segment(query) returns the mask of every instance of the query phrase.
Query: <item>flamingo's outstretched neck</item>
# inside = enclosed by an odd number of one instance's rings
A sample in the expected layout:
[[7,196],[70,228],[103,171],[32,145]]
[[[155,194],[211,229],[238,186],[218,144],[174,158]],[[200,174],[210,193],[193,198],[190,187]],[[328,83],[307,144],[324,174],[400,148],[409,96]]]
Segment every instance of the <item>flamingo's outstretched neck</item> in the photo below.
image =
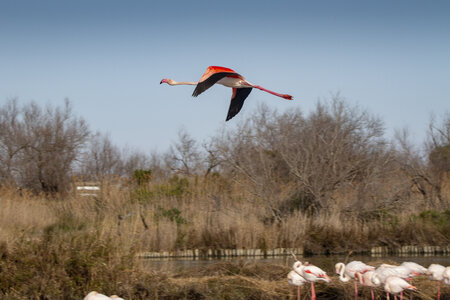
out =
[[166,83],[173,86],[174,85],[196,85],[199,83],[197,82],[178,82],[174,80],[170,79],[166,79],[166,78],[161,80],[160,84],[165,83]]
[[253,88],[256,88],[269,93],[282,98],[289,100],[293,100],[293,97],[291,95],[285,94],[281,94],[264,88],[258,85],[252,85]]

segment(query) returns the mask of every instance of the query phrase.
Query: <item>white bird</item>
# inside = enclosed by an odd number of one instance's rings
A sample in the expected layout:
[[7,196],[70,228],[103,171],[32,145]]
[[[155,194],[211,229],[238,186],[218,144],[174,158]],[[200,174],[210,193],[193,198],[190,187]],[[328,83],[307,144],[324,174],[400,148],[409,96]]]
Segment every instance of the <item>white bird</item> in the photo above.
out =
[[411,273],[412,271],[408,268],[404,266],[397,266],[386,264],[382,264],[380,267],[375,270],[375,272],[372,277],[372,282],[377,286],[381,284],[385,284],[388,277],[395,276],[393,277],[398,277],[402,279],[407,279],[411,277]]
[[412,271],[411,275],[413,276],[417,276],[427,274],[428,269],[414,262],[404,262],[399,266],[403,266],[406,267]]
[[294,271],[290,271],[288,274],[287,279],[288,277],[288,283],[291,285],[297,286],[297,299],[300,300],[301,296],[301,286],[308,282],[308,281],[296,272]]
[[375,273],[375,271],[368,271],[362,274],[360,273],[356,273],[356,275],[361,285],[370,287],[371,291],[371,296],[372,300],[374,300],[374,294],[373,287],[374,287],[378,286],[376,285],[372,282],[372,277]]
[[384,284],[386,280],[389,276],[394,276],[399,277],[403,279],[407,279],[411,277],[411,273],[412,271],[408,268],[404,266],[394,266],[386,264],[383,264],[375,270],[375,274],[372,277],[372,282],[376,285]]
[[295,272],[296,272],[309,282],[311,283],[311,300],[315,300],[316,298],[315,290],[314,286],[314,282],[319,281],[331,282],[331,280],[327,273],[321,269],[313,265],[303,265],[299,262],[295,262],[293,267]]
[[446,285],[450,285],[450,267],[449,265],[443,273],[443,280]]
[[339,274],[339,279],[344,282],[348,282],[350,279],[354,279],[355,297],[356,300],[358,298],[357,277],[357,273],[363,274],[368,271],[372,271],[376,269],[374,268],[376,267],[370,266],[360,261],[351,261],[353,262],[349,262],[346,266],[344,263],[340,262],[335,265],[336,273]]
[[443,279],[444,281],[444,271],[445,273],[447,268],[441,265],[437,264],[432,264],[428,267],[428,271],[429,279],[434,281],[438,281],[438,292],[437,299],[439,300],[440,298],[440,284]]
[[[411,270],[411,278],[408,279],[411,285],[412,283],[412,278],[416,276],[427,274],[428,270],[424,267],[414,262],[404,262],[399,266],[403,266],[406,267]],[[410,300],[412,300],[412,294],[410,294]]]
[[95,291],[90,291],[92,292],[88,293],[84,299],[85,300],[111,300],[111,298],[105,295],[99,293]]
[[417,288],[401,278],[396,276],[390,276],[386,278],[384,286],[384,290],[388,293],[394,294],[395,299],[397,299],[396,295],[400,293],[400,300],[402,300],[402,294],[403,290],[407,289],[408,290],[413,290],[413,291],[417,290]]

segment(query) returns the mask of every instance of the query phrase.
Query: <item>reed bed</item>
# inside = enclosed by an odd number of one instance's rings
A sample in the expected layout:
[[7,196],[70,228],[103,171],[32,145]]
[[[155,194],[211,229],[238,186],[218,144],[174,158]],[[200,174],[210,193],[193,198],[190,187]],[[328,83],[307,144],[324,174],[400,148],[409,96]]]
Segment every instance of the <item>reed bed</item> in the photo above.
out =
[[[366,218],[339,210],[311,213],[292,210],[279,220],[273,219],[261,199],[236,185],[224,183],[225,179],[177,178],[167,182],[153,183],[143,186],[117,181],[103,182],[99,194],[94,197],[83,197],[74,193],[63,196],[38,195],[6,188],[0,189],[0,299],[80,299],[93,289],[106,294],[118,294],[127,299],[295,299],[295,288],[288,286],[286,276],[291,266],[250,264],[242,262],[225,262],[178,274],[166,274],[146,269],[136,254],[149,251],[167,251],[187,249],[248,249],[303,248],[306,254],[368,251],[374,246],[429,245],[448,246],[450,233],[449,210],[419,212],[416,205],[408,209],[395,209],[391,211],[374,211]],[[334,278],[331,284],[318,284],[318,299],[350,299],[352,286],[343,284]],[[432,299],[435,292],[435,285],[423,278],[417,282],[420,292],[414,294],[414,299]],[[442,300],[449,296],[449,288],[444,286]],[[379,290],[376,295],[382,300],[383,293]],[[366,289],[362,289],[363,297],[370,292]],[[310,288],[304,287],[304,296]]]

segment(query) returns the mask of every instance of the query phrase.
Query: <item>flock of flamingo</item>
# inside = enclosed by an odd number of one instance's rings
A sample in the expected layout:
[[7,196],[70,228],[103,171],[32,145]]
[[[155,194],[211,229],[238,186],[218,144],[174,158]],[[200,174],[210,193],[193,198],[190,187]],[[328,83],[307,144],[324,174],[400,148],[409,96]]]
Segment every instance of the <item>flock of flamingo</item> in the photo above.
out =
[[[377,268],[368,265],[360,261],[352,261],[346,264],[340,262],[335,265],[336,272],[342,282],[347,282],[354,279],[355,299],[358,299],[358,283],[364,286],[370,287],[372,300],[375,300],[373,288],[379,287],[383,287],[388,299],[390,294],[393,294],[396,300],[399,293],[401,300],[403,299],[403,291],[406,290],[416,291],[418,289],[412,283],[412,279],[417,276],[422,275],[428,276],[430,280],[437,281],[438,285],[437,299],[440,300],[440,285],[441,281],[450,286],[450,267],[445,267],[438,264],[431,264],[428,269],[414,262],[404,262],[399,266],[383,264]],[[293,270],[289,272],[287,277],[290,285],[297,286],[297,299],[300,300],[301,286],[309,282],[311,285],[311,299],[316,300],[314,282],[318,281],[331,282],[330,277],[321,269],[307,262],[303,263],[299,261],[297,259],[293,265]],[[412,299],[412,293],[409,298]]]

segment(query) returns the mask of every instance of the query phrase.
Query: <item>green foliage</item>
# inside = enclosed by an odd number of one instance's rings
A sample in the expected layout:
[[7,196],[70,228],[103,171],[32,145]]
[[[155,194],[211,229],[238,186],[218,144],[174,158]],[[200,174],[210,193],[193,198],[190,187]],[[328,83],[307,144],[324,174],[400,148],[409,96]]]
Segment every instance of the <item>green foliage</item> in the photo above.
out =
[[441,233],[446,237],[450,238],[450,210],[446,210],[441,212],[433,210],[424,211],[417,215],[412,215],[412,220],[418,222],[419,222],[434,228]]
[[181,196],[187,192],[188,191],[189,183],[188,179],[176,176],[175,174],[174,176],[170,178],[166,187],[165,195],[168,196]]
[[131,194],[131,202],[134,203],[136,202],[141,204],[144,205],[151,202],[151,200],[154,196],[154,192],[150,190],[146,187],[139,187],[135,189],[134,189]]
[[62,213],[57,222],[48,226],[44,229],[44,233],[47,238],[51,238],[59,234],[69,233],[83,230],[87,226],[84,222],[80,220],[70,213]]
[[147,184],[150,182],[152,173],[152,170],[150,170],[138,169],[134,171],[134,178],[136,181],[138,185],[142,185]]
[[158,205],[158,210],[155,214],[156,221],[157,220],[161,218],[165,218],[171,221],[172,222],[174,222],[179,226],[187,223],[187,220],[181,216],[181,212],[180,210],[176,208],[164,209],[163,207],[159,206]]

